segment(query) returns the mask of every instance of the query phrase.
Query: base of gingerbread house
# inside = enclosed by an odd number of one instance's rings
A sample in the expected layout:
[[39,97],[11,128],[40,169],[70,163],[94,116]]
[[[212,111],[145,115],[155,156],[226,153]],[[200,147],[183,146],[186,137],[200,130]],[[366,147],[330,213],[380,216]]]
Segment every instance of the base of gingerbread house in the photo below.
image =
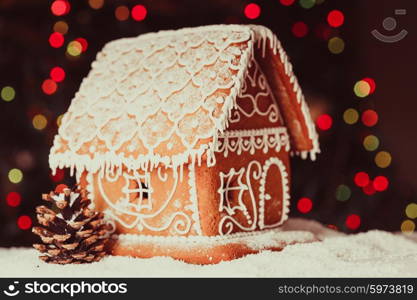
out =
[[238,233],[225,236],[211,236],[172,237],[152,236],[148,236],[129,234],[122,234],[114,237],[111,253],[117,256],[129,256],[143,258],[149,258],[159,256],[167,256],[193,264],[214,264],[224,261],[228,261],[242,257],[249,254],[254,254],[263,250],[280,251],[288,245],[300,243],[307,243],[317,241],[317,239],[312,233],[303,231],[282,231],[282,229],[272,229],[248,233]]

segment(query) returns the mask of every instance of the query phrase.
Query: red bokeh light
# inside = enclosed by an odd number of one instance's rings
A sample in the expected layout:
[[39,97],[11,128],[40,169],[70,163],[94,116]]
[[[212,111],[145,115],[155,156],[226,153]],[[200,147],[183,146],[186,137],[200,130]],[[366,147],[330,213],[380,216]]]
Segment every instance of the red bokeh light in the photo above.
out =
[[42,86],[42,90],[45,94],[50,95],[54,94],[55,93],[57,89],[57,85],[56,82],[51,79],[47,79],[43,81]]
[[358,229],[361,223],[361,219],[359,215],[355,214],[350,214],[346,219],[345,224],[348,229],[354,230]]
[[332,127],[333,121],[333,120],[331,116],[327,114],[323,114],[318,117],[316,122],[319,129],[324,131],[328,130]]
[[88,47],[88,43],[86,39],[84,38],[78,38],[74,40],[78,42],[79,42],[81,46],[81,51],[84,52],[86,51]]
[[21,201],[21,197],[19,193],[15,192],[10,192],[6,197],[6,201],[8,205],[12,207],[16,207],[20,205]]
[[367,77],[365,78],[362,79],[362,80],[368,83],[370,88],[369,94],[375,93],[374,92],[376,88],[376,84],[374,80],[374,79]]
[[68,1],[64,0],[57,0],[51,3],[51,11],[54,15],[59,16],[61,16],[69,13],[70,9],[70,4]]
[[52,172],[50,175],[51,180],[55,182],[59,182],[63,180],[65,176],[65,171],[62,169],[57,169],[55,175],[52,175]]
[[56,82],[60,82],[64,80],[66,75],[64,70],[60,67],[55,67],[51,69],[50,74],[51,79]]
[[292,27],[292,32],[295,37],[301,38],[307,35],[308,31],[308,26],[303,22],[299,21],[299,22],[294,23]]
[[49,38],[49,42],[52,48],[57,48],[61,47],[64,43],[64,37],[61,33],[55,32],[51,34]]
[[385,191],[388,187],[389,185],[389,181],[387,177],[383,176],[377,176],[373,181],[373,186],[375,190],[381,192],[381,191]]
[[259,17],[261,12],[261,10],[260,6],[254,3],[250,3],[245,7],[244,12],[245,16],[249,19],[255,19]]
[[332,27],[336,27],[335,28],[342,26],[344,22],[344,15],[341,11],[337,10],[333,10],[328,13],[327,20],[328,24]]
[[23,216],[19,216],[19,218],[17,220],[17,224],[20,229],[25,230],[30,229],[32,225],[32,221],[30,217],[26,215],[21,215]]
[[313,204],[311,199],[304,197],[305,198],[300,198],[297,203],[297,208],[300,212],[305,214],[306,213],[310,212],[312,208]]
[[354,182],[357,186],[361,187],[365,187],[369,184],[370,180],[369,175],[367,173],[363,172],[359,172],[355,174],[354,178]]
[[365,192],[363,193],[369,196],[373,195],[377,192],[376,191],[374,188],[373,183],[370,179],[369,184],[364,187],[362,187],[362,191]]
[[377,124],[378,120],[378,115],[376,111],[370,109],[365,111],[364,111],[361,118],[362,122],[365,126],[371,127]]
[[293,4],[295,1],[296,0],[280,0],[280,3],[285,6],[289,6]]
[[147,14],[147,10],[145,6],[141,5],[137,5],[133,7],[131,13],[132,18],[137,21],[141,21],[145,19]]

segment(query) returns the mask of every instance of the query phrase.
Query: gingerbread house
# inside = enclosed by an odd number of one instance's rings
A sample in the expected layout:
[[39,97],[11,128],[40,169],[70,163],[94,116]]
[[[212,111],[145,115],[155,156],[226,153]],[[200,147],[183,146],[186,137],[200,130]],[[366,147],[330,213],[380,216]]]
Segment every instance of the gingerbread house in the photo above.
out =
[[146,34],[132,38],[125,38],[108,43],[100,53],[64,116],[50,153],[49,161],[51,169],[70,168],[80,185],[86,188],[97,209],[105,212],[115,225],[116,238],[113,254],[146,257],[164,255],[194,263],[214,263],[235,258],[264,249],[281,249],[285,243],[276,238],[280,226],[287,218],[289,202],[290,168],[290,155],[314,158],[319,151],[316,131],[291,65],[277,37],[267,27],[252,25],[214,25],[209,26]]

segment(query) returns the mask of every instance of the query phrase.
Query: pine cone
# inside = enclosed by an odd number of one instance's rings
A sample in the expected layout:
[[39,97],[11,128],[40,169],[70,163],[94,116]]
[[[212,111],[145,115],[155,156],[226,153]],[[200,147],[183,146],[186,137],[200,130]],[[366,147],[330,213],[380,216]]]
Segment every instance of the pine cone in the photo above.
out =
[[41,237],[42,243],[33,245],[33,247],[45,254],[39,257],[44,261],[50,263],[62,264],[75,263],[85,263],[98,261],[106,254],[105,247],[108,240],[108,227],[103,220],[103,214],[92,210],[88,207],[91,202],[86,196],[86,191],[78,188],[72,190],[64,185],[58,185],[54,193],[52,190],[49,194],[43,194],[42,199],[50,203],[49,208],[43,205],[36,208],[38,223],[44,227],[33,227],[32,232]]

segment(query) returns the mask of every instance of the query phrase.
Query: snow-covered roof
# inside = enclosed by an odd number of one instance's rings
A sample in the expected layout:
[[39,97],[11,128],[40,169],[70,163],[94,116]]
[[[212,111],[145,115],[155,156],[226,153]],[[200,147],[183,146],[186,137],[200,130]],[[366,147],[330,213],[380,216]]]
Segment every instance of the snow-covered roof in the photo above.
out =
[[83,81],[64,116],[50,154],[50,165],[52,169],[69,167],[73,169],[95,171],[121,165],[131,169],[154,167],[160,163],[174,166],[183,164],[191,159],[200,159],[203,154],[212,155],[216,139],[227,127],[229,113],[235,105],[237,96],[245,78],[248,65],[258,49],[264,53],[266,48],[270,48],[279,59],[295,97],[291,99],[300,109],[307,127],[307,136],[311,145],[310,149],[302,149],[305,153],[310,152],[312,156],[318,151],[317,136],[302,94],[287,57],[275,35],[266,27],[251,25],[213,25],[201,27],[145,34],[137,37],[121,39],[108,43],[98,55],[89,74]]

